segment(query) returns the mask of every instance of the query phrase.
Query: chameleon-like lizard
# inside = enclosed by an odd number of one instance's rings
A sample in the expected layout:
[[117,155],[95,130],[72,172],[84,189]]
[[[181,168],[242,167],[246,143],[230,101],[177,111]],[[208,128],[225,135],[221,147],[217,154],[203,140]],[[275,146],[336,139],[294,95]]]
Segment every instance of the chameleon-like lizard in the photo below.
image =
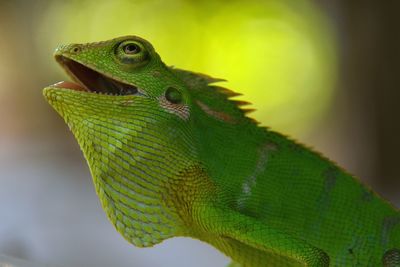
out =
[[174,236],[186,236],[205,241],[232,258],[232,266],[400,266],[400,214],[398,210],[330,160],[281,134],[260,126],[246,115],[247,111],[241,107],[245,102],[231,99],[238,94],[214,84],[220,80],[209,76],[166,66],[149,42],[133,35],[96,43],[62,45],[55,50],[55,58],[75,82],[61,82],[44,88],[44,96],[53,108],[63,117],[75,136],[89,165],[96,191],[109,220],[126,240],[139,247],[149,247]]

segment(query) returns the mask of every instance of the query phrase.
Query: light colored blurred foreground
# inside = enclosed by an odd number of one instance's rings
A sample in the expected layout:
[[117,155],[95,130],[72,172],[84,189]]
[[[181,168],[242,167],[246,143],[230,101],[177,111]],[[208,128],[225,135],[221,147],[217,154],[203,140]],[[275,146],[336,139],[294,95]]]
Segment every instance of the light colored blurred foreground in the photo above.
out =
[[34,263],[27,261],[15,258],[1,254],[0,255],[0,267],[55,267],[44,264],[40,264]]

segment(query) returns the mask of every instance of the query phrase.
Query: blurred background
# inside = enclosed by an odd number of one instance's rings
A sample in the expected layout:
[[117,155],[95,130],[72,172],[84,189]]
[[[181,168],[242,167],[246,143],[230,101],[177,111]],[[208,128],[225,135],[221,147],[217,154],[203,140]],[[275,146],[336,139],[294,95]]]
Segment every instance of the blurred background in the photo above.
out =
[[139,249],[127,243],[114,229],[101,209],[83,155],[68,128],[42,97],[42,87],[68,78],[52,58],[53,49],[60,43],[100,41],[123,35],[138,35],[150,41],[168,65],[205,73],[229,80],[222,85],[244,94],[241,98],[251,102],[257,111],[250,115],[263,124],[312,146],[343,166],[396,205],[400,207],[400,177],[398,169],[400,145],[400,48],[398,11],[400,7],[398,1],[364,1],[360,4],[346,0],[300,0],[204,1],[176,0],[170,1],[152,0],[109,1],[87,0],[83,1],[0,1],[0,253],[34,262],[41,266],[139,266],[224,266],[229,260],[208,245],[195,240],[180,238],[168,240],[153,248]]

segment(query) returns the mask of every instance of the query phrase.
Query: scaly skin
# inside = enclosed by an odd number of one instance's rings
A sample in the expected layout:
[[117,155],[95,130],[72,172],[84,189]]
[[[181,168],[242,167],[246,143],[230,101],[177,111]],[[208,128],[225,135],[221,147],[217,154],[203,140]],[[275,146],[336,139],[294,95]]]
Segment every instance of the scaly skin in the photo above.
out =
[[75,136],[88,162],[96,190],[108,218],[125,239],[139,247],[149,247],[173,236],[189,236],[209,243],[233,259],[232,266],[400,266],[400,215],[399,211],[329,160],[280,134],[258,126],[256,122],[246,116],[246,111],[240,107],[246,103],[230,99],[236,93],[211,84],[220,80],[208,76],[167,67],[148,42],[138,37],[128,36],[104,42],[80,45],[76,44],[60,46],[55,54],[57,60],[78,84],[60,83],[43,89],[46,99],[65,120]]

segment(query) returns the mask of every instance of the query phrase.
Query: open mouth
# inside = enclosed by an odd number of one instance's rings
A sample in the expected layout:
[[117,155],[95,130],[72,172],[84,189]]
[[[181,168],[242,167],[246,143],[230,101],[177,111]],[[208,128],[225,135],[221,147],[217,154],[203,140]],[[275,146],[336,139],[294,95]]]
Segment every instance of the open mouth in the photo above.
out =
[[136,86],[124,83],[121,82],[106,76],[77,62],[67,58],[63,56],[57,56],[56,59],[66,70],[76,83],[63,81],[58,83],[54,85],[54,87],[70,89],[73,90],[107,94],[116,95],[132,95],[138,93],[138,89]]

